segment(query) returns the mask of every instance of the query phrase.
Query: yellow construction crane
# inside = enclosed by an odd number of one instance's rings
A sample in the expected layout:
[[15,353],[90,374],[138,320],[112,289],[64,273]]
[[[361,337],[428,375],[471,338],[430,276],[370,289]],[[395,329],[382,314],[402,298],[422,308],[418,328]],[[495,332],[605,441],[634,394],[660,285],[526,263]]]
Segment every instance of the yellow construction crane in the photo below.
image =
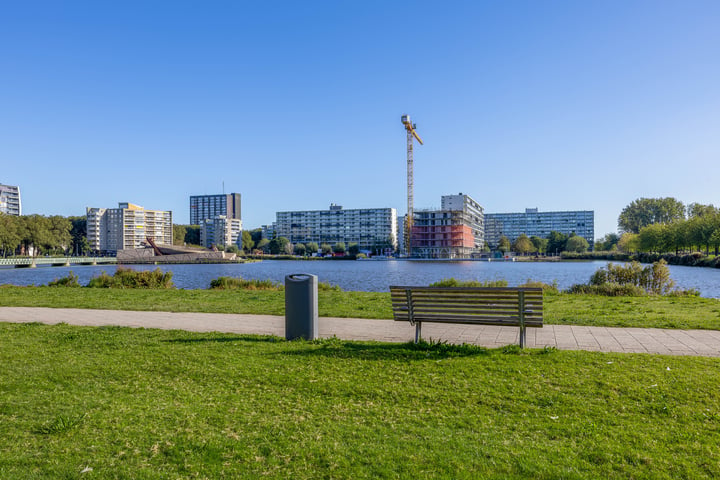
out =
[[413,136],[423,146],[423,142],[416,130],[416,125],[412,123],[409,115],[402,115],[401,120],[407,131],[407,212],[405,224],[405,245],[406,255],[410,257],[411,251],[411,244],[412,228],[414,220],[413,175]]

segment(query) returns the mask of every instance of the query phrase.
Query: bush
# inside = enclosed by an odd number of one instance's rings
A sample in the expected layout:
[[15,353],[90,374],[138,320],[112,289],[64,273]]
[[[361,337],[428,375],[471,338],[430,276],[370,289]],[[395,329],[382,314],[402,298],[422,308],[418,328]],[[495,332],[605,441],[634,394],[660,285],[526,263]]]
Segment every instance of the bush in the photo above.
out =
[[429,287],[500,287],[507,287],[509,283],[505,280],[495,280],[482,282],[474,280],[460,281],[454,278],[447,278],[430,284]]
[[227,290],[237,290],[241,289],[250,290],[283,290],[283,286],[268,279],[264,280],[248,280],[241,278],[222,276],[211,281],[210,285],[210,289]]
[[47,284],[48,287],[79,287],[81,286],[78,281],[78,276],[74,275],[72,271],[70,271],[67,276],[59,279],[55,279]]
[[646,296],[647,292],[640,287],[628,284],[623,285],[616,283],[603,283],[605,284],[597,285],[577,284],[572,286],[568,289],[568,293],[579,294],[589,294],[607,296],[627,296],[631,297],[642,296]]
[[543,282],[539,281],[533,281],[529,279],[525,283],[518,285],[518,287],[533,288],[542,288],[544,293],[559,293],[558,285],[555,279],[552,284],[547,284]]
[[642,268],[639,262],[634,261],[624,266],[609,263],[605,269],[600,269],[593,274],[590,280],[590,285],[598,286],[608,283],[613,283],[621,285],[633,285],[641,288],[649,293],[661,295],[672,291],[674,284],[670,277],[669,270],[665,261],[662,259],[649,266]]
[[88,284],[89,288],[143,288],[166,289],[175,288],[172,279],[172,272],[168,272],[164,273],[158,268],[152,271],[136,271],[128,268],[118,267],[113,277],[104,272],[97,277],[93,277]]
[[318,282],[318,291],[342,291],[341,287],[337,285],[333,285],[327,282]]
[[[670,277],[669,270],[663,258],[644,269],[637,260],[623,266],[610,263],[604,268],[597,270],[591,277],[588,285],[574,285],[567,291],[571,293],[585,293],[609,296],[637,296],[649,294],[660,295],[667,295],[673,292],[674,283]],[[693,291],[689,290],[685,295],[692,295]],[[683,295],[682,291],[676,294]]]

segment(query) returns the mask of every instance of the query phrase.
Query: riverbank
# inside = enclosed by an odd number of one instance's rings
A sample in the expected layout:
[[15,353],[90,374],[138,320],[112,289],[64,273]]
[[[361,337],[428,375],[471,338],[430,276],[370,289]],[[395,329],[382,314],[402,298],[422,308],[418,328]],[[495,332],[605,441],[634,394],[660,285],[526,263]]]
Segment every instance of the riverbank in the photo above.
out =
[[[285,315],[284,291],[232,290],[185,290],[62,288],[1,286],[0,291],[0,306],[17,307],[41,307],[180,312],[233,313]],[[544,320],[546,324],[621,327],[663,328],[720,330],[720,300],[696,297],[607,297],[577,294],[546,294],[544,301]],[[318,295],[319,315],[326,317],[392,319],[392,312],[389,292],[364,292],[320,291]]]
[[681,266],[690,266],[714,268],[720,268],[720,256],[712,255],[707,255],[697,252],[691,254],[653,253],[634,253],[612,252],[587,252],[583,253],[563,252],[561,256],[563,260],[603,260],[619,262],[637,261],[641,263],[652,263],[663,260],[670,265]]

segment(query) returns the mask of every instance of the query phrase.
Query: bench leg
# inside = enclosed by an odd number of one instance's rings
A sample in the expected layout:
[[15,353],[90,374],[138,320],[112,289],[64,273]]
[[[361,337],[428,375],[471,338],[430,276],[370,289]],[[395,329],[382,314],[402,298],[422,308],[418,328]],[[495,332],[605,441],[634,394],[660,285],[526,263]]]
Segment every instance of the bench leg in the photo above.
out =
[[415,345],[416,344],[418,344],[420,339],[421,333],[421,322],[416,322]]
[[520,348],[524,348],[526,343],[526,329],[523,325],[520,328],[519,340],[519,344]]

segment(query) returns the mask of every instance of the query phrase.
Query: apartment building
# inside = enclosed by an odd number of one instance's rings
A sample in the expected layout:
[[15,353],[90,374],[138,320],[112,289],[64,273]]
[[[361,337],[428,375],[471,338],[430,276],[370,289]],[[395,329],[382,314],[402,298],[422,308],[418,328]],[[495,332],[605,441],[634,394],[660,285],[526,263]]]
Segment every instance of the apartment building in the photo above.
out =
[[20,190],[18,186],[13,186],[0,184],[0,213],[17,216],[23,215],[22,214]]
[[480,253],[484,246],[484,219],[483,208],[474,200],[470,196],[461,194],[441,196],[441,210],[419,210],[414,212],[414,219],[411,238],[411,256],[418,258],[468,258]]
[[328,210],[297,211],[277,212],[274,226],[275,234],[279,237],[287,237],[291,243],[303,243],[314,242],[319,245],[325,243],[333,245],[342,242],[346,244],[357,243],[361,250],[374,250],[381,248],[393,251],[397,248],[397,214],[395,208],[355,209],[344,209],[340,205],[331,204]]
[[225,247],[235,245],[242,249],[242,223],[240,219],[228,218],[223,215],[218,215],[213,218],[203,220],[200,233],[201,240],[201,244],[207,248],[211,248],[213,245]]
[[539,212],[537,208],[527,208],[524,213],[499,213],[485,214],[485,240],[491,248],[496,248],[502,236],[507,237],[512,243],[522,234],[546,238],[553,231],[568,235],[573,234],[583,237],[592,247],[594,240],[594,211],[569,211]]
[[241,220],[241,195],[238,193],[225,194],[203,195],[190,196],[190,225],[202,225],[204,220],[209,219],[213,219],[219,216],[224,216],[229,219],[236,219]]
[[120,250],[127,249],[144,248],[148,238],[152,238],[155,243],[171,245],[173,240],[172,211],[147,210],[140,206],[129,203],[119,203],[118,208],[94,208],[88,207],[86,211],[87,221],[87,238],[91,249],[98,252],[113,254]]

